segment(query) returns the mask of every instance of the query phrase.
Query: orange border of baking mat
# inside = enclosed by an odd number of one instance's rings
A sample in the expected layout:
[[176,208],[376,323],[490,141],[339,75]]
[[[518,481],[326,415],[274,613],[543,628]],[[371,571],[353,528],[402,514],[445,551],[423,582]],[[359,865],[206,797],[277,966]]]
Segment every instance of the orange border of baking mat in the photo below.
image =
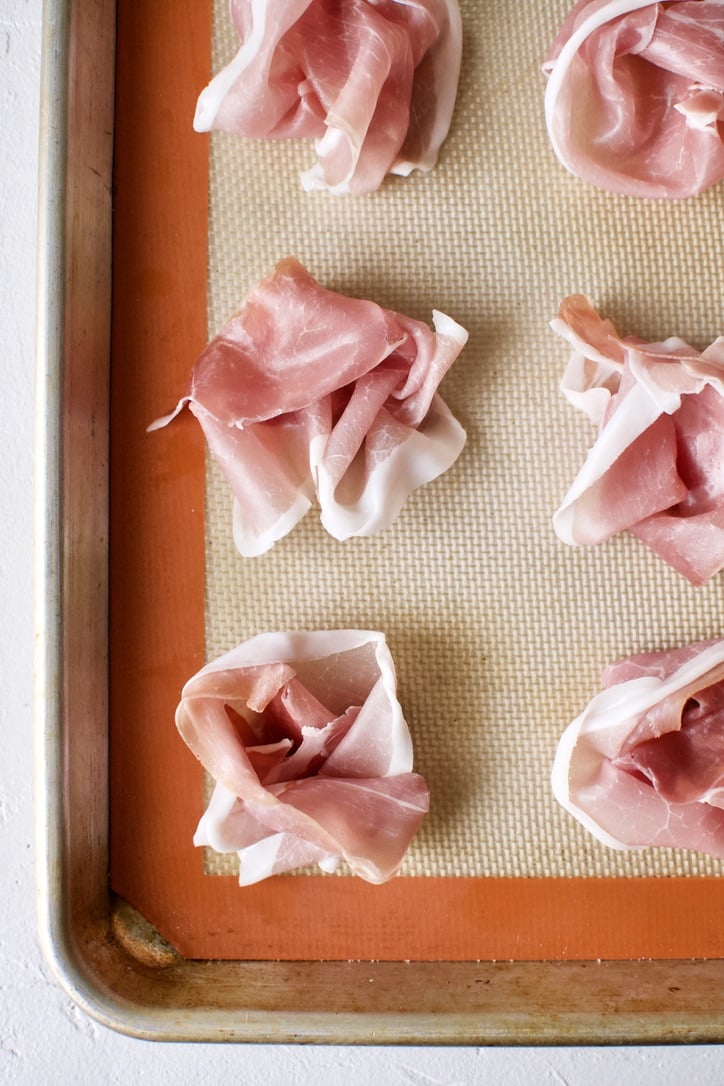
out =
[[204,662],[204,447],[199,428],[187,413],[162,434],[146,435],[146,423],[172,406],[205,342],[208,140],[190,129],[197,92],[207,81],[210,63],[211,3],[200,0],[179,13],[176,2],[118,3],[118,30],[111,440],[111,885],[134,906],[185,956],[199,958],[448,960],[720,957],[724,952],[724,879],[631,879],[397,878],[378,888],[351,877],[280,877],[240,890],[234,877],[204,876],[202,851],[191,844],[202,801],[202,770],[178,737],[172,721],[181,686]]

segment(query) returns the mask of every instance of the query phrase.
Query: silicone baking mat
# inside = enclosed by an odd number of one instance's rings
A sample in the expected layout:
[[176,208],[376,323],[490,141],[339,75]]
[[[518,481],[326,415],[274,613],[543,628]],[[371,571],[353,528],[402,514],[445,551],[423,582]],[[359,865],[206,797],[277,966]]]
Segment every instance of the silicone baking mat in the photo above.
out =
[[[224,0],[178,24],[170,4],[119,5],[119,36],[112,442],[112,884],[191,956],[409,958],[715,956],[722,952],[715,916],[722,898],[721,863],[680,850],[613,851],[593,840],[553,801],[548,781],[559,733],[599,688],[600,671],[613,658],[721,634],[722,579],[696,590],[630,535],[591,549],[569,549],[555,537],[550,522],[594,435],[557,391],[568,351],[547,326],[566,294],[584,292],[621,332],[656,340],[675,334],[702,348],[722,332],[722,186],[686,202],[638,201],[601,192],[568,175],[553,157],[543,121],[543,59],[568,6],[564,2],[495,4],[463,0],[464,56],[454,123],[435,171],[387,182],[366,198],[303,193],[298,178],[314,157],[309,141],[265,143],[190,131],[196,95],[239,46]],[[338,543],[325,534],[314,510],[266,556],[243,560],[232,546],[230,492],[188,417],[161,433],[145,435],[146,424],[173,406],[204,343],[228,319],[253,283],[292,252],[326,286],[429,321],[435,307],[465,325],[471,338],[440,389],[469,436],[454,468],[412,496],[392,528],[373,538]],[[236,885],[235,861],[190,844],[208,785],[175,734],[172,716],[181,686],[202,663],[263,630],[339,627],[384,629],[398,669],[400,699],[414,739],[416,767],[431,785],[431,808],[397,880],[372,888],[344,875],[296,874],[243,890]],[[679,919],[695,905],[703,923],[694,933]]]

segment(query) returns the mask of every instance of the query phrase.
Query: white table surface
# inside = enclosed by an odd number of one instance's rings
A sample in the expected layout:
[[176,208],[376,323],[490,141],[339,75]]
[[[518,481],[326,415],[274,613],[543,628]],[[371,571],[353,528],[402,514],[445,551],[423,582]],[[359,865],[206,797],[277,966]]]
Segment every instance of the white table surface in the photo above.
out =
[[302,1083],[355,1085],[369,1083],[444,1086],[485,1082],[602,1086],[635,1080],[638,1086],[688,1081],[707,1086],[724,1082],[724,1049],[718,1046],[625,1048],[372,1048],[158,1044],[121,1036],[92,1021],[65,996],[42,959],[36,935],[34,853],[32,712],[32,537],[35,242],[41,0],[0,0],[0,115],[2,119],[2,152],[0,158],[0,327],[4,333],[0,367],[3,410],[0,444],[2,492],[0,542],[0,649],[2,752],[0,759],[0,862],[4,880],[0,900],[0,1082],[39,1084],[105,1084],[221,1082],[231,1073],[233,1083],[295,1086]]

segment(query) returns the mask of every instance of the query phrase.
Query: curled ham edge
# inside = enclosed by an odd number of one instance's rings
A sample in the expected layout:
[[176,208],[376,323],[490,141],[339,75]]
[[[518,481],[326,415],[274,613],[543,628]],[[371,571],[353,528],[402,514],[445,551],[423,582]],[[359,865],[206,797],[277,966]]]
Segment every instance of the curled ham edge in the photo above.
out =
[[[568,74],[581,46],[591,34],[615,19],[652,6],[653,0],[605,0],[596,6],[595,10],[576,27],[555,58],[544,63],[543,70],[548,79],[544,99],[544,114],[550,141],[556,156],[569,172],[578,177],[579,170],[572,161],[572,157],[559,136],[558,100]],[[623,191],[631,195],[665,197],[671,195],[662,188],[651,189],[648,183],[629,178]],[[594,183],[606,187],[600,179]],[[681,195],[695,195],[696,192],[687,193]],[[618,186],[611,187],[618,192]]]
[[565,149],[557,138],[556,111],[558,97],[569,70],[583,42],[595,31],[616,18],[650,6],[653,0],[611,0],[599,7],[577,27],[563,46],[555,61],[544,64],[544,72],[549,76],[544,99],[545,117],[551,142],[558,158],[565,164],[568,158]]
[[[204,666],[184,686],[176,714],[176,725],[183,740],[216,782],[213,795],[193,837],[195,846],[208,845],[220,852],[237,851],[241,861],[239,882],[243,887],[293,867],[316,863],[323,871],[333,872],[342,856],[352,872],[370,883],[381,884],[397,873],[412,836],[429,808],[429,792],[422,777],[412,772],[413,754],[411,737],[396,695],[396,671],[384,634],[364,629],[260,634]],[[403,810],[404,825],[396,847],[397,855],[390,859],[388,842],[386,854],[376,857],[350,851],[308,813],[284,801],[260,783],[230,723],[224,706],[230,701],[228,675],[239,668],[286,668],[289,672],[296,666],[362,648],[372,644],[379,676],[373,685],[389,714],[387,756],[377,744],[366,756],[380,762],[372,780],[353,776],[316,778],[320,785],[346,786],[372,805],[381,801],[389,816],[390,804]],[[225,834],[224,820],[229,816],[240,794],[258,810],[269,812],[277,829],[250,846],[237,850]],[[278,866],[278,860],[290,840],[295,861]],[[294,851],[294,839],[301,841],[301,851]]]
[[[457,0],[444,0],[448,18],[447,28],[426,59],[426,67],[434,88],[427,92],[436,102],[435,120],[417,157],[411,158],[400,153],[387,172],[407,177],[416,169],[428,173],[436,164],[440,149],[449,131],[457,95],[462,53],[462,21]],[[300,176],[304,191],[326,190],[335,195],[353,192],[353,180],[363,141],[346,122],[332,111],[325,118],[326,134],[314,141],[318,162]],[[268,0],[251,0],[254,29],[231,62],[217,74],[199,96],[193,122],[194,131],[201,133],[212,131],[220,105],[230,88],[242,75],[255,58],[266,33]],[[349,145],[350,166],[346,175],[332,186],[325,182],[320,163],[335,156],[341,144]],[[308,6],[308,2],[300,4],[294,22],[302,15]],[[394,0],[405,5],[411,0]]]
[[[553,519],[554,530],[561,540],[570,545],[579,545],[583,542],[577,522],[578,503],[615,463],[625,450],[664,413],[673,414],[681,404],[681,395],[698,393],[708,383],[724,397],[724,337],[719,337],[700,354],[675,336],[656,344],[618,336],[609,321],[603,320],[583,296],[573,296],[562,303],[559,317],[550,322],[550,327],[574,348],[560,387],[567,399],[600,427],[612,394],[607,384],[612,376],[623,373],[623,358],[627,357],[638,384],[627,392],[627,408],[614,413],[612,420],[600,430],[598,438]],[[573,313],[570,324],[567,315],[569,307],[580,309],[583,305],[595,321],[598,342],[607,327],[613,352],[606,354],[575,331],[572,324],[578,315]],[[673,382],[670,387],[659,386],[647,372],[648,364],[659,362],[680,364],[680,382]],[[586,377],[586,360],[598,366],[596,378],[589,381]],[[684,574],[694,583],[702,583],[689,571]]]
[[603,844],[618,850],[629,850],[655,846],[686,848],[724,859],[724,837],[722,833],[722,811],[703,802],[677,805],[663,799],[651,786],[612,764],[643,715],[671,697],[683,705],[687,697],[724,679],[724,640],[709,644],[665,678],[643,675],[608,687],[593,698],[583,713],[568,726],[560,739],[551,773],[552,790],[557,801]]

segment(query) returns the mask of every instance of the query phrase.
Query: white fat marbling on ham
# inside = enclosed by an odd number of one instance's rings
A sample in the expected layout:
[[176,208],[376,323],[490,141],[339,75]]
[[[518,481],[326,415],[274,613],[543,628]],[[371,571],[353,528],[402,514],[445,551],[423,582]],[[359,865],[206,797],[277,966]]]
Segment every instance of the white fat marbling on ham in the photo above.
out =
[[648,0],[578,0],[560,30],[543,67],[548,77],[545,101],[545,115],[552,146],[561,163],[573,173],[602,188],[638,197],[684,198],[698,194],[724,178],[724,0],[677,0],[671,3],[652,3]]
[[194,843],[239,854],[242,886],[300,866],[317,864],[329,872],[343,858],[353,873],[375,884],[394,876],[430,804],[425,780],[413,771],[412,740],[397,697],[394,664],[383,634],[369,631],[335,630],[311,632],[271,633],[255,637],[206,666],[185,684],[175,717],[179,733],[216,782],[212,798],[198,825]]
[[304,189],[326,189],[335,193],[365,193],[377,189],[388,172],[407,176],[413,169],[431,170],[449,129],[457,91],[462,49],[462,26],[457,0],[279,0],[230,0],[231,17],[243,43],[234,60],[216,76],[199,97],[194,122],[196,131],[216,129],[256,138],[311,137],[315,142],[317,161],[302,177]]
[[446,471],[458,457],[466,437],[436,389],[468,338],[464,329],[450,318],[434,311],[434,328],[368,301],[349,298],[321,287],[295,259],[287,259],[255,286],[238,312],[207,347],[194,368],[188,392],[173,412],[152,424],[151,430],[167,424],[186,403],[201,425],[206,439],[234,494],[233,531],[237,548],[246,557],[263,553],[293,528],[317,497],[325,529],[338,540],[375,533],[391,525],[411,492]]
[[680,847],[724,858],[724,640],[697,643],[667,652],[637,656],[610,666],[603,674],[604,691],[595,696],[581,715],[568,726],[560,741],[552,770],[553,792],[558,801],[604,844],[615,848]]
[[551,327],[574,348],[561,385],[565,396],[598,426],[598,435],[578,475],[552,521],[561,540],[572,545],[599,543],[627,528],[689,580],[699,586],[724,568],[724,336],[701,353],[674,336],[660,343],[648,343],[634,337],[620,338],[610,321],[602,319],[582,295],[566,299]]

